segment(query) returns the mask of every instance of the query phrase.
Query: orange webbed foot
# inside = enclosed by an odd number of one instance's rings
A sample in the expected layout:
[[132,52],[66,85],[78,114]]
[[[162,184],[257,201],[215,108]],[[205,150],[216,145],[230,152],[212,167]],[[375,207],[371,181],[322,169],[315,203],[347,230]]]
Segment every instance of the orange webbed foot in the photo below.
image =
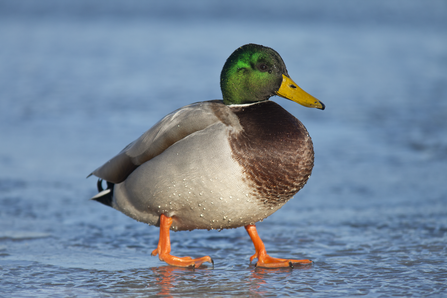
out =
[[171,249],[170,244],[170,239],[169,230],[172,223],[172,218],[166,216],[162,214],[160,217],[160,236],[158,245],[157,249],[153,250],[151,255],[155,256],[158,255],[160,260],[163,261],[172,266],[183,267],[189,267],[196,268],[200,266],[205,262],[209,262],[214,265],[213,261],[210,256],[205,256],[201,258],[194,259],[188,256],[184,257],[177,257],[170,254]]
[[289,267],[293,268],[293,264],[306,265],[311,265],[313,261],[305,259],[301,260],[289,259],[275,258],[268,255],[265,249],[265,247],[262,241],[257,233],[256,226],[254,225],[247,225],[245,227],[255,247],[256,252],[250,259],[251,263],[256,257],[258,260],[255,267],[270,268],[285,268]]
[[155,249],[152,253],[153,256],[159,255],[160,260],[165,262],[169,265],[179,267],[188,267],[195,268],[200,267],[203,263],[208,262],[214,264],[213,260],[208,256],[206,256],[199,258],[194,259],[188,256],[184,257],[177,257],[167,253],[158,254],[158,249]]
[[275,258],[270,256],[267,254],[260,258],[256,256],[256,254],[249,259],[252,263],[253,259],[258,258],[258,260],[255,265],[256,267],[267,268],[282,268],[289,267],[293,268],[295,264],[296,265],[308,265],[312,264],[312,261],[307,259],[298,260],[292,259]]

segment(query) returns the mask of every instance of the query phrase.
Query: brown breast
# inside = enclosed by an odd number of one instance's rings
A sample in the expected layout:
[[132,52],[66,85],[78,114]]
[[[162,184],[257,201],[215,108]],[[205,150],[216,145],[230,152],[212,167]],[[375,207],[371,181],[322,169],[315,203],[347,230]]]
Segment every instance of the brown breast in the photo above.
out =
[[234,159],[245,169],[245,181],[253,188],[253,193],[259,200],[259,204],[268,207],[285,203],[305,185],[312,171],[314,160],[314,153],[311,139],[304,125],[292,115],[276,103],[268,100],[260,103],[247,106],[235,106],[230,108],[238,118],[243,130],[238,133],[231,133],[230,142]]

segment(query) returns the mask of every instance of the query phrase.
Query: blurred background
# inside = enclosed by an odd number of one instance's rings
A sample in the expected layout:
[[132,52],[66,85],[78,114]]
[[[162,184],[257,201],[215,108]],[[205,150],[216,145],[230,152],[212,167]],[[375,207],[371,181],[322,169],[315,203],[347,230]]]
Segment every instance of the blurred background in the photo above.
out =
[[[439,0],[242,1],[113,1],[0,0],[0,287],[6,296],[87,296],[92,297],[162,295],[184,296],[207,295],[241,295],[258,297],[276,295],[347,297],[353,295],[385,296],[398,295],[446,295],[447,268],[447,1]],[[245,229],[183,232],[171,234],[173,250],[177,255],[212,255],[216,265],[205,269],[189,270],[167,267],[149,254],[157,245],[158,229],[137,222],[112,209],[88,200],[96,191],[96,179],[85,177],[170,112],[192,102],[221,98],[219,75],[226,58],[238,47],[248,43],[257,43],[274,48],[284,59],[291,77],[305,90],[327,104],[324,111],[308,109],[278,97],[272,98],[304,123],[313,139],[316,156],[314,172],[307,185],[282,209],[257,226],[270,254],[286,257],[310,258],[316,262],[311,268],[288,270],[261,270],[249,265],[249,257],[255,252]]]

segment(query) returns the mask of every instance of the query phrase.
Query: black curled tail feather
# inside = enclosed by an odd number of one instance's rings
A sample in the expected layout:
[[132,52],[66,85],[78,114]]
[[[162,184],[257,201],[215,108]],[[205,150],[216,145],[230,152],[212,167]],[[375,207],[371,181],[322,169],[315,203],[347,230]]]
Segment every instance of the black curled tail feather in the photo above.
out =
[[90,199],[95,200],[105,205],[112,207],[113,197],[114,183],[113,183],[106,181],[107,185],[106,189],[103,188],[102,183],[103,179],[98,179],[97,186],[98,192],[99,193]]

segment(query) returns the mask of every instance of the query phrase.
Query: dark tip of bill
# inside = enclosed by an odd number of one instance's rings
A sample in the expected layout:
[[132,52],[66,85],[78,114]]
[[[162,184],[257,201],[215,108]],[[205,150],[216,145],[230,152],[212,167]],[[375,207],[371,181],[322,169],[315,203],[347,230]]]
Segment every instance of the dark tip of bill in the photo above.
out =
[[320,100],[320,104],[322,105],[322,108],[319,109],[323,110],[325,109],[325,106]]

